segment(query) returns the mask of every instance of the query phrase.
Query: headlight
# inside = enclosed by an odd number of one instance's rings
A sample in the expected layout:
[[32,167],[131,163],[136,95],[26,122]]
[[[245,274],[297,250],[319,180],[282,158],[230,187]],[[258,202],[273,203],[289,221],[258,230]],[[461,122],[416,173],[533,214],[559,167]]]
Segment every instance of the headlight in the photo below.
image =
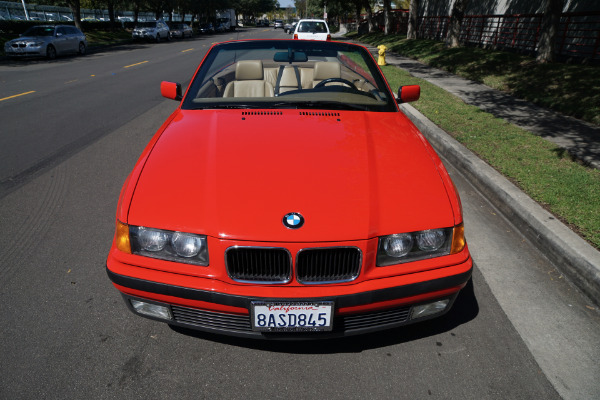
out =
[[416,233],[416,239],[417,245],[421,251],[436,251],[440,249],[444,244],[446,239],[446,231],[439,229],[434,230],[428,230]]
[[450,254],[451,248],[454,252],[453,241],[453,232],[454,228],[443,228],[414,232],[389,235],[380,237],[379,242],[377,256],[377,266],[385,266],[404,263],[429,258],[442,256]]
[[186,234],[179,232],[175,232],[171,239],[171,244],[177,255],[187,258],[194,257],[198,255],[204,246],[202,238],[198,236]]
[[[144,227],[134,226],[129,226],[128,232],[121,228],[121,235],[128,233],[131,247],[131,253],[148,257],[183,263],[207,266],[209,262],[206,236],[180,232],[176,232]],[[126,240],[121,240],[118,242],[126,242]],[[119,234],[119,228],[116,233]]]
[[170,236],[165,232],[153,229],[149,229],[144,227],[137,227],[137,235],[138,243],[141,249],[145,251],[156,252],[163,250]]
[[44,45],[44,42],[42,41],[38,41],[36,42],[32,42],[26,43],[30,46],[28,47],[40,47]]
[[397,234],[388,236],[383,239],[382,244],[383,249],[387,255],[394,258],[398,258],[406,256],[412,248],[414,243],[413,235],[409,234]]

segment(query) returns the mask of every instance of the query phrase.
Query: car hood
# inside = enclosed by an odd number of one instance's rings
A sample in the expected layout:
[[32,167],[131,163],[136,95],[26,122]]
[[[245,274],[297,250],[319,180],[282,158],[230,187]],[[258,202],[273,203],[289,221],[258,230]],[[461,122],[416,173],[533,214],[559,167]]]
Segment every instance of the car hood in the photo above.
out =
[[23,36],[9,41],[8,43],[14,43],[32,41],[49,41],[53,39],[55,37],[51,36]]
[[[334,111],[312,112],[294,110],[272,111],[209,110],[195,111],[184,110],[177,113],[157,140],[145,162],[130,203],[128,218],[130,224],[190,232],[230,239],[283,242],[359,240],[382,235],[455,225],[453,211],[438,168],[439,161],[412,123],[402,113],[338,112]],[[285,215],[292,212],[303,214],[305,225],[295,230],[286,228],[282,221]]]

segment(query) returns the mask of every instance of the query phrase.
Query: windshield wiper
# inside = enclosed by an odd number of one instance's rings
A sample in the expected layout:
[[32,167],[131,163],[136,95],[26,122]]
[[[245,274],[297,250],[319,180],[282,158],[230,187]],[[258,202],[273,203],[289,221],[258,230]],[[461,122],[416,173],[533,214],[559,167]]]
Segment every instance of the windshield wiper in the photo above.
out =
[[282,102],[267,102],[256,104],[195,104],[193,109],[197,110],[208,109],[315,109],[338,110],[349,110],[368,111],[369,107],[365,105],[342,103],[334,101],[296,101]]
[[273,106],[277,108],[311,109],[322,109],[345,110],[351,110],[368,111],[369,107],[365,105],[348,103],[342,103],[334,101],[292,101],[290,102],[284,102],[274,103]]
[[270,108],[265,106],[265,104],[216,104],[198,104],[194,105],[194,109],[251,109],[255,109]]

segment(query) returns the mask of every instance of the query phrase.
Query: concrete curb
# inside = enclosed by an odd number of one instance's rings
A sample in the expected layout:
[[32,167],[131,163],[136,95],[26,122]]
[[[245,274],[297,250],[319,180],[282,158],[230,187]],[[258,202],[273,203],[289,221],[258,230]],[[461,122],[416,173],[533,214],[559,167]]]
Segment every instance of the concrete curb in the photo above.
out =
[[597,305],[600,305],[600,252],[590,245],[499,173],[467,149],[410,105],[402,104],[401,109],[420,130],[439,153],[443,157],[451,163],[497,208],[543,253],[585,294]]

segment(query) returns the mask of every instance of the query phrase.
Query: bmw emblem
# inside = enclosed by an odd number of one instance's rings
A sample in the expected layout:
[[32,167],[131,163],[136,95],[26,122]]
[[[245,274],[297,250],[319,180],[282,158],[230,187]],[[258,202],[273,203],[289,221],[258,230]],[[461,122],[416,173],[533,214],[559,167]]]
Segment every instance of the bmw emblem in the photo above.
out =
[[294,212],[293,213],[289,213],[284,216],[283,219],[283,223],[287,228],[292,229],[297,229],[303,226],[304,222],[304,218],[301,214]]

